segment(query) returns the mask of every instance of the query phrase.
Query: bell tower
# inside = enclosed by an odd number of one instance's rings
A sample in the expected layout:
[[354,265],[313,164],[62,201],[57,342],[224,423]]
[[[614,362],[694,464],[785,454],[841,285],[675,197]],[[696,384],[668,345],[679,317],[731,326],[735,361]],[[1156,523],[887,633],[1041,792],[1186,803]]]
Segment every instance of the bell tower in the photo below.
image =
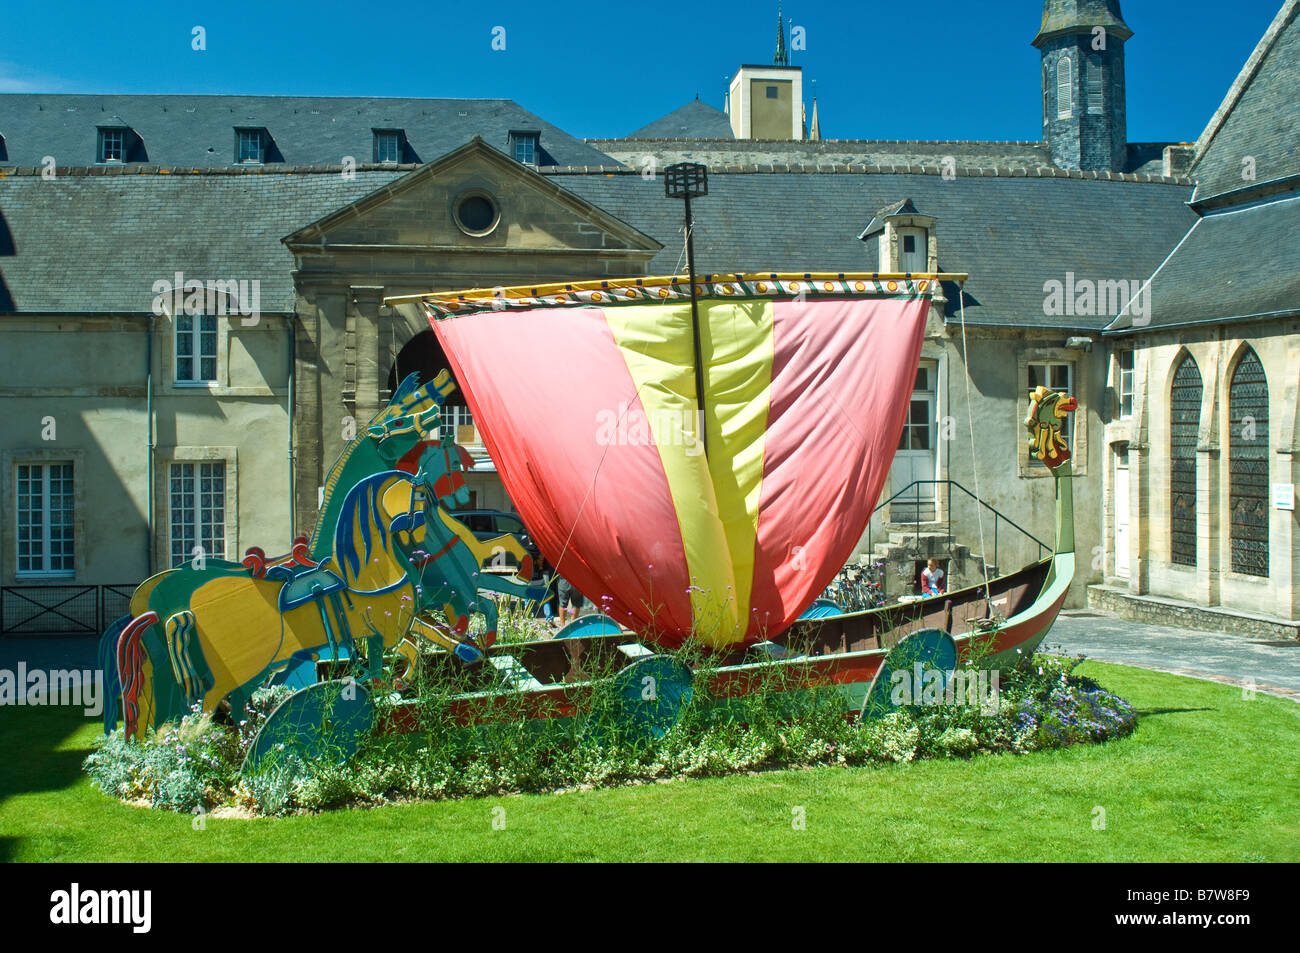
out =
[[1127,144],[1124,62],[1124,44],[1133,34],[1122,18],[1119,0],[1045,0],[1041,27],[1032,44],[1040,50],[1042,59],[1043,134],[1055,164],[1062,169],[1123,172],[1127,163]]

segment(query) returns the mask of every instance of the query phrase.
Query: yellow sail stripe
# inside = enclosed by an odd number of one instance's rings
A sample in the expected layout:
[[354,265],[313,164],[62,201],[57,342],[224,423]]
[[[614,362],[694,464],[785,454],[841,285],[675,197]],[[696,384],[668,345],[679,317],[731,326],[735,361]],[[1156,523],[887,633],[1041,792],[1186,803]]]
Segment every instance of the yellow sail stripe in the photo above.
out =
[[643,434],[655,443],[676,509],[692,587],[690,594],[696,640],[718,646],[730,645],[746,627],[750,601],[773,350],[771,303],[762,301],[700,302],[703,348],[708,363],[705,369],[708,443],[716,460],[732,462],[710,466],[697,435],[693,345],[689,304],[652,305],[634,309],[607,309],[604,314],[624,357],[648,419],[628,422],[629,441]]
[[706,372],[707,429],[712,481],[731,559],[738,630],[731,640],[741,637],[747,627],[757,540],[757,522],[764,463],[774,352],[772,301],[739,301],[724,303],[701,303],[702,347],[709,360]]

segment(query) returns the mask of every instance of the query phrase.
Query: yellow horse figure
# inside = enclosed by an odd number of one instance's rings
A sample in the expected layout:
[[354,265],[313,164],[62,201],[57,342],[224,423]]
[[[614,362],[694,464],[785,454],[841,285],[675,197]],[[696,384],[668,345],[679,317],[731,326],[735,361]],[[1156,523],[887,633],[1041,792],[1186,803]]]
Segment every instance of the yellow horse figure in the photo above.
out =
[[[372,653],[396,644],[412,625],[416,593],[409,563],[398,546],[398,534],[405,540],[423,524],[423,513],[410,493],[410,476],[389,470],[363,479],[347,495],[342,504],[331,556],[316,567],[295,573],[286,570],[264,579],[232,574],[209,579],[188,594],[186,607],[166,614],[166,581],[154,588],[149,609],[163,620],[165,652],[148,651],[148,662],[169,665],[187,703],[211,712],[232,693],[248,694],[296,655],[301,658],[329,646],[350,646],[358,638],[369,639]],[[133,670],[124,673],[123,686],[143,686],[145,653],[137,652],[124,658]],[[126,698],[127,736],[139,738],[149,722],[141,720],[133,699]],[[156,633],[157,625],[142,628]]]

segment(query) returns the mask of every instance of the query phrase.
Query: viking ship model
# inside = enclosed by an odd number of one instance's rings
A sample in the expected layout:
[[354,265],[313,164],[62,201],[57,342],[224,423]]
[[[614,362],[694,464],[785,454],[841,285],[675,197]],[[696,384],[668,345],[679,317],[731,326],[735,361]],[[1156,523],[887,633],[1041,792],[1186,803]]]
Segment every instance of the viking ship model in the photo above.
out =
[[[581,712],[592,691],[595,661],[625,660],[616,682],[629,722],[656,733],[667,730],[695,687],[696,672],[671,650],[691,642],[707,655],[708,698],[743,697],[760,673],[779,671],[792,691],[833,686],[848,712],[859,712],[890,669],[919,660],[946,670],[977,653],[986,667],[1005,667],[1037,648],[1065,600],[1074,569],[1070,454],[1061,433],[1075,400],[1041,386],[1030,395],[1029,444],[1055,477],[1057,520],[1054,555],[982,586],[865,612],[803,617],[859,544],[884,484],[906,417],[931,295],[946,276],[807,273],[646,278],[389,298],[390,305],[428,318],[451,366],[431,382],[409,377],[332,468],[316,530],[277,560],[254,548],[241,563],[219,562],[157,574],[136,589],[129,612],[103,635],[100,658],[113,697],[104,725],[136,737],[192,709],[241,711],[257,687],[274,682],[299,688],[267,719],[248,762],[331,723],[335,736],[354,737],[376,725],[367,687],[378,683],[385,651],[399,650],[408,666],[462,666],[471,686],[454,704],[465,726],[493,716],[494,700],[507,692],[523,699],[523,717],[566,717]],[[482,543],[448,512],[469,502],[462,473],[473,460],[439,432],[439,408],[459,384],[507,491],[545,558],[600,608],[553,640],[496,646],[497,596],[538,600],[529,559],[512,536]],[[496,546],[514,553],[520,570],[512,578],[479,571]],[[415,729],[400,703],[379,727],[390,732]],[[647,677],[658,686],[652,717],[637,706]],[[578,369],[561,383],[539,379],[545,367]],[[346,693],[325,676],[353,666]],[[469,634],[474,614],[485,618],[480,635]]]

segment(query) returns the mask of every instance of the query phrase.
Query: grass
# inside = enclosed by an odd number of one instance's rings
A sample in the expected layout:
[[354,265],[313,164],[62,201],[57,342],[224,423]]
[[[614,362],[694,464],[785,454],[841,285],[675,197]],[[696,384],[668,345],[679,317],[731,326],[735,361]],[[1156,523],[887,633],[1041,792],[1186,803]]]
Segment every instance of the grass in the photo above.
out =
[[[207,817],[200,831],[191,817],[119,804],[93,788],[79,767],[98,728],[69,709],[11,708],[0,711],[0,861],[184,861],[437,860],[441,861],[742,860],[1300,861],[1300,776],[1280,768],[1300,740],[1300,704],[1263,695],[1245,701],[1239,688],[1120,666],[1086,663],[1078,669],[1134,704],[1143,715],[1133,736],[1105,744],[1029,754],[858,768],[818,768],[542,796],[521,796],[402,805],[253,821]],[[1093,828],[1096,807],[1105,809],[1105,830]],[[795,830],[796,808],[802,808],[805,829]]]

